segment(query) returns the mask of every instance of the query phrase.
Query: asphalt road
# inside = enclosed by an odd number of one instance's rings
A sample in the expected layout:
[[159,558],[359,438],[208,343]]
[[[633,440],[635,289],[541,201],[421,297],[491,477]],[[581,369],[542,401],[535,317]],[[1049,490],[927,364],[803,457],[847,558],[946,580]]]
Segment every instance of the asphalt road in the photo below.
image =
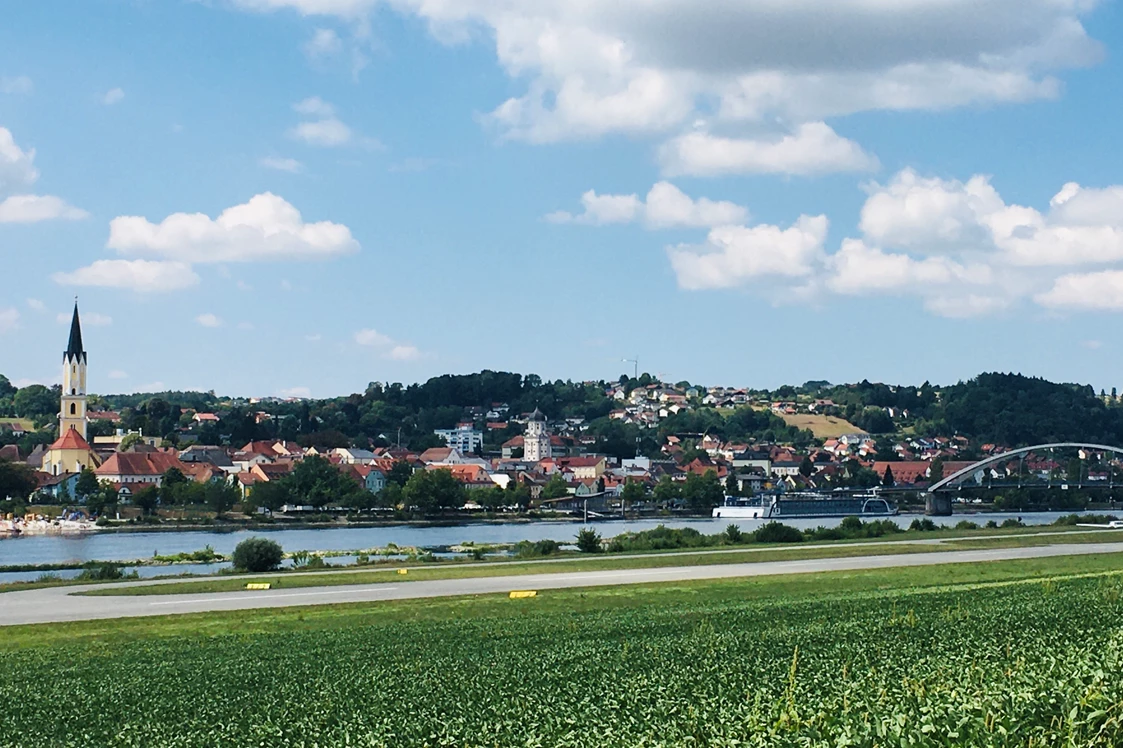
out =
[[[487,594],[505,594],[513,590],[540,590],[821,572],[923,566],[1112,553],[1123,553],[1123,543],[1097,543],[975,550],[680,567],[540,574],[306,588],[156,596],[77,596],[73,594],[88,589],[104,589],[109,585],[49,588],[0,594],[0,626],[204,612]],[[932,582],[939,582],[938,572],[933,572]]]

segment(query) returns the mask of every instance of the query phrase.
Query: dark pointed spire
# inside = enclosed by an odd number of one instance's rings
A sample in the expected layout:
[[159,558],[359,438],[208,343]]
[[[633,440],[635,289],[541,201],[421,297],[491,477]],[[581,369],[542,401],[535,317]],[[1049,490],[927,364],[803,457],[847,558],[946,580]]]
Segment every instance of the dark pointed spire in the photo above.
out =
[[82,360],[86,360],[86,352],[84,351],[78,309],[76,298],[72,320],[68,347],[63,356],[68,360],[72,358]]

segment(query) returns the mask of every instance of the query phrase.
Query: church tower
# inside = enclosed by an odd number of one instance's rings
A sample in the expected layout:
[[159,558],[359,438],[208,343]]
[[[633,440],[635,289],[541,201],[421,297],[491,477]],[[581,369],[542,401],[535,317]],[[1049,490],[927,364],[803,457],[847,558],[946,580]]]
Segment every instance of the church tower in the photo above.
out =
[[546,418],[537,407],[529,417],[524,435],[524,452],[523,459],[530,462],[534,462],[550,458],[552,454],[549,434],[546,431]]
[[68,347],[64,354],[61,406],[59,425],[59,435],[64,438],[72,427],[84,441],[87,437],[87,355],[83,346],[78,309],[76,300],[73,314]]

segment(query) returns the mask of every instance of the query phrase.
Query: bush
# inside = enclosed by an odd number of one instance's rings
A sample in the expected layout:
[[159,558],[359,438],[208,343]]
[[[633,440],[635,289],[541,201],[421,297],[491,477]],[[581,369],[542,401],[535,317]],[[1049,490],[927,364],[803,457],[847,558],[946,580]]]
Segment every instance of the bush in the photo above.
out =
[[744,534],[741,530],[738,525],[732,523],[727,526],[724,533],[726,542],[730,544],[739,544],[745,542]]
[[778,522],[773,521],[766,524],[757,529],[753,534],[755,542],[770,543],[791,543],[803,541],[803,535],[801,531],[796,528],[788,526]]
[[544,539],[534,542],[526,540],[520,541],[514,546],[514,552],[517,557],[524,558],[530,558],[554,555],[560,551],[560,546],[557,541],[549,539]]
[[986,523],[985,527],[988,529],[996,529],[998,528],[998,524],[994,520],[990,520]]
[[585,528],[578,533],[576,543],[578,550],[584,553],[598,553],[602,551],[600,534],[591,528]]
[[232,556],[233,566],[238,570],[250,572],[261,572],[274,570],[280,565],[283,555],[281,546],[274,541],[256,537],[241,541],[236,547]]
[[113,562],[90,562],[84,566],[83,570],[76,579],[84,581],[99,581],[118,580],[126,578],[121,565]]
[[909,530],[912,531],[919,531],[924,532],[935,531],[939,529],[939,526],[934,523],[931,519],[927,518],[914,520],[910,525]]
[[1025,527],[1024,523],[1022,522],[1020,518],[1008,518],[1001,523],[1000,528],[1016,528]]
[[972,530],[979,529],[979,525],[971,521],[966,520],[962,520],[955,525],[955,529],[960,530]]

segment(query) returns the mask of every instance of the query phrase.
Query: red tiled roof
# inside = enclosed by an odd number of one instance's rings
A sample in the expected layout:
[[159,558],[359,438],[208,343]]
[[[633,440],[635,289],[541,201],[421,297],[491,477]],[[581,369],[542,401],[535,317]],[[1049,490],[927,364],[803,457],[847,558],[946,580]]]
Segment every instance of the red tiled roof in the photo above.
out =
[[67,432],[67,433],[50,445],[49,450],[91,450],[89,443],[80,435],[73,426]]
[[174,466],[183,472],[187,469],[175,453],[153,452],[136,453],[126,452],[115,452],[109,456],[103,464],[94,471],[99,476],[125,475],[150,476],[160,476]]

